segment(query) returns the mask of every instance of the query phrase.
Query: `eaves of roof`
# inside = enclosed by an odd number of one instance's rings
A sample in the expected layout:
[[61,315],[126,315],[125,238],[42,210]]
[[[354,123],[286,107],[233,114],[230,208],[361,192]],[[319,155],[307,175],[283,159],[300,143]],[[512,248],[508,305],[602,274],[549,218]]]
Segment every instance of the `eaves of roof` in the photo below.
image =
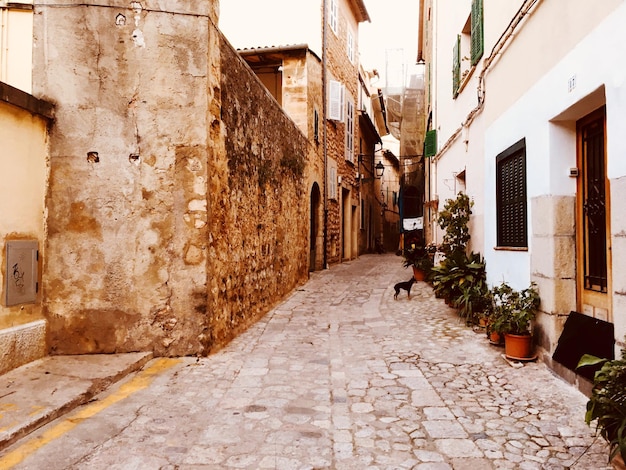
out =
[[368,13],[363,0],[350,0],[350,4],[352,5],[354,9],[357,14],[357,20],[360,24],[360,22],[371,22],[371,20]]
[[49,102],[37,98],[4,82],[0,82],[0,102],[4,102],[20,108],[29,112],[43,117],[48,120],[52,120],[54,117],[54,106]]
[[271,46],[266,46],[250,48],[237,49],[238,54],[243,57],[255,55],[274,55],[287,54],[293,52],[308,52],[321,61],[317,54],[310,49],[307,44],[295,44],[293,45]]

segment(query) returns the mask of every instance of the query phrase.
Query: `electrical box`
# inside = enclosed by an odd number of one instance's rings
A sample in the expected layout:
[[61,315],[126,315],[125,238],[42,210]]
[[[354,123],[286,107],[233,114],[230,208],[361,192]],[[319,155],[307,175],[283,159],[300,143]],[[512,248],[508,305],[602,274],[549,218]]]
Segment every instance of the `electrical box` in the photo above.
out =
[[4,276],[6,283],[5,287],[6,297],[5,305],[10,306],[27,303],[32,303],[36,302],[38,287],[38,242],[35,240],[10,240],[6,242],[6,270]]

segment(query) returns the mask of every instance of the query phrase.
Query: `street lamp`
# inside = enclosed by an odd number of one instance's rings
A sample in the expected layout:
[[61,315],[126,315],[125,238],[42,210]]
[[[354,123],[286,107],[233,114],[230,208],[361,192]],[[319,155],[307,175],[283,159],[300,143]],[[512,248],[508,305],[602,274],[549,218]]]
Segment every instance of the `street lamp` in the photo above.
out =
[[[366,166],[363,167],[372,175],[372,178],[363,178],[361,175],[361,181],[366,182],[371,181],[375,179],[381,179],[384,173],[385,167],[381,160],[374,167],[374,173]],[[358,160],[359,164],[363,163],[363,157],[370,157],[373,161],[373,156],[365,154],[358,154]]]
[[381,160],[376,164],[375,169],[375,174],[377,179],[379,179],[383,176],[385,168]]

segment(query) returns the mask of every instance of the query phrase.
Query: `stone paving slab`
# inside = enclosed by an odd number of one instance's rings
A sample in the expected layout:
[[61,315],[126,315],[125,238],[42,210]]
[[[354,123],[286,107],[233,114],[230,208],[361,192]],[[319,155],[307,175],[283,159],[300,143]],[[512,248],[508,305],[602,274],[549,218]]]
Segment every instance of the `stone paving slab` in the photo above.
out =
[[6,373],[0,376],[0,450],[28,434],[89,400],[131,372],[139,369],[152,358],[152,353],[131,353],[127,354],[108,354],[69,356],[50,356],[37,360]]
[[[368,255],[312,275],[312,279],[226,347],[208,358],[186,358],[148,387],[98,415],[107,425],[85,421],[85,428],[68,440],[69,444],[51,443],[49,451],[32,456],[16,469],[43,468],[51,455],[60,456],[90,446],[86,458],[71,457],[83,465],[70,468],[109,469],[117,468],[166,469],[397,470],[502,469],[605,469],[608,448],[583,421],[587,397],[554,375],[540,362],[525,363],[523,367],[513,367],[502,358],[502,349],[489,344],[485,335],[466,327],[455,312],[432,294],[432,288],[421,281],[414,285],[410,300],[405,294],[394,300],[393,285],[411,275],[395,255]],[[92,443],[106,426],[112,430],[112,436]]]

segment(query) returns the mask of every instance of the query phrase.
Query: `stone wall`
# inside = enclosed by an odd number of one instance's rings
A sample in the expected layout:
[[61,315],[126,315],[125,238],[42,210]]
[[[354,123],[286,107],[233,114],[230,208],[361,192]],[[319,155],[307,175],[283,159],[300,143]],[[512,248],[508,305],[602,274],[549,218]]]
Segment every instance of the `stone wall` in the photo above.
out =
[[226,342],[256,319],[306,277],[306,202],[301,175],[306,141],[273,101],[215,28],[217,2],[148,0],[136,9],[82,3],[73,7],[54,8],[55,0],[35,7],[34,93],[56,104],[56,120],[50,131],[50,178],[47,199],[47,256],[44,260],[45,313],[49,323],[48,337],[50,353],[105,353],[149,350],[158,355],[206,354]]
[[[568,374],[550,359],[555,350],[569,312],[576,309],[576,271],[575,261],[576,257],[575,234],[575,196],[539,196],[531,199],[531,208],[533,233],[532,238],[531,269],[531,280],[536,283],[541,297],[541,303],[534,329],[534,340],[542,351],[544,360],[554,369],[558,368],[560,375]],[[572,380],[573,375],[567,380]]]
[[304,178],[307,149],[307,139],[296,126],[283,112],[266,89],[225,40],[221,42],[222,85],[221,106],[225,143],[226,159],[222,162],[218,159],[211,159],[209,190],[211,194],[210,217],[209,223],[211,235],[210,245],[209,308],[214,313],[211,317],[212,344],[222,344],[239,330],[264,313],[307,276],[309,200]]

